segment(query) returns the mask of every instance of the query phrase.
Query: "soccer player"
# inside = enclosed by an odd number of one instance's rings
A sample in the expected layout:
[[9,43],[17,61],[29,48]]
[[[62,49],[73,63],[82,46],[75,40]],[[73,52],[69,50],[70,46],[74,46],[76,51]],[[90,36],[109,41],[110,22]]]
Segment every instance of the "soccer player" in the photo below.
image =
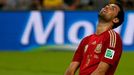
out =
[[72,61],[70,65],[67,70],[66,69],[65,75],[74,75],[78,68],[80,68],[79,71],[79,75],[114,75],[116,69],[120,59],[122,52],[122,41],[118,33],[116,33],[113,29],[119,26],[123,23],[124,19],[124,12],[122,6],[118,3],[112,3],[114,4],[109,4],[102,8],[98,15],[99,20],[96,33],[86,37],[82,40],[75,53]]

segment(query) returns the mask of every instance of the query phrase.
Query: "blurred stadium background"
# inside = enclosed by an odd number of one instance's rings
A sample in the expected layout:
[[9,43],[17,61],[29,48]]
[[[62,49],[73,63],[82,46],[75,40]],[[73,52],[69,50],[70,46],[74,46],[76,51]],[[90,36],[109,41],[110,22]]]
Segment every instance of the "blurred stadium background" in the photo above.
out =
[[63,75],[66,69],[71,61],[73,54],[76,49],[78,44],[80,41],[84,36],[89,35],[95,32],[96,25],[97,21],[97,13],[103,6],[109,2],[114,3],[115,1],[119,1],[123,6],[125,10],[125,21],[123,25],[117,29],[115,29],[121,36],[123,40],[123,54],[118,68],[115,75],[133,75],[134,63],[133,56],[134,58],[134,20],[134,0],[0,0],[0,35],[1,33],[0,40],[0,75]]

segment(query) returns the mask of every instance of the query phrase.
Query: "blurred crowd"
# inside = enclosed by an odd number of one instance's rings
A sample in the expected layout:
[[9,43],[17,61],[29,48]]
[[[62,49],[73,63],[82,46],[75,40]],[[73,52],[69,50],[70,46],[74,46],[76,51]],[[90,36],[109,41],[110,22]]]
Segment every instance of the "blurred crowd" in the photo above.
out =
[[0,10],[97,10],[101,8],[106,4],[110,2],[113,3],[117,1],[121,3],[126,10],[133,10],[134,8],[134,0],[0,0]]

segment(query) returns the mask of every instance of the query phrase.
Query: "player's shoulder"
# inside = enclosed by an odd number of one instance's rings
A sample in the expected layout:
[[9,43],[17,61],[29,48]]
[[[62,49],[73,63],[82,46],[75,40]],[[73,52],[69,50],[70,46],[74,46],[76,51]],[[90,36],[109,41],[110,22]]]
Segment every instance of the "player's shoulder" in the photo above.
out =
[[90,35],[89,35],[83,38],[83,40],[89,40],[93,35],[94,34]]
[[87,43],[93,35],[94,34],[86,36],[80,41],[83,42]]
[[107,32],[107,36],[104,36],[108,38],[104,40],[107,42],[109,42],[109,46],[110,48],[114,48],[118,45],[120,44],[121,46],[122,42],[122,41],[119,34],[113,30],[108,30]]
[[107,33],[108,36],[112,38],[120,38],[120,36],[117,32],[113,30],[109,30]]
[[120,41],[121,43],[121,38],[119,34],[115,31],[113,30],[109,30],[107,33],[108,39],[113,42],[114,40],[115,42],[118,41],[119,42]]

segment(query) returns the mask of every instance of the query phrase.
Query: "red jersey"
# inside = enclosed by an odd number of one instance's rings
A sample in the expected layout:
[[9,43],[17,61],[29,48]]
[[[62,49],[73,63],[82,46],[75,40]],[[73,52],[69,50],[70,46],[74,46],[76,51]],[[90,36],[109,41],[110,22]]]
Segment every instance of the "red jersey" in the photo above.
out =
[[106,31],[99,35],[94,34],[90,36],[85,37],[81,42],[75,53],[73,60],[73,61],[77,61],[81,63],[80,66],[80,70],[79,75],[90,75],[98,66],[101,61],[108,63],[110,66],[110,67],[106,73],[106,75],[114,75],[114,73],[116,69],[120,58],[122,53],[122,42],[120,37],[119,34],[112,30],[107,30],[109,31]]

